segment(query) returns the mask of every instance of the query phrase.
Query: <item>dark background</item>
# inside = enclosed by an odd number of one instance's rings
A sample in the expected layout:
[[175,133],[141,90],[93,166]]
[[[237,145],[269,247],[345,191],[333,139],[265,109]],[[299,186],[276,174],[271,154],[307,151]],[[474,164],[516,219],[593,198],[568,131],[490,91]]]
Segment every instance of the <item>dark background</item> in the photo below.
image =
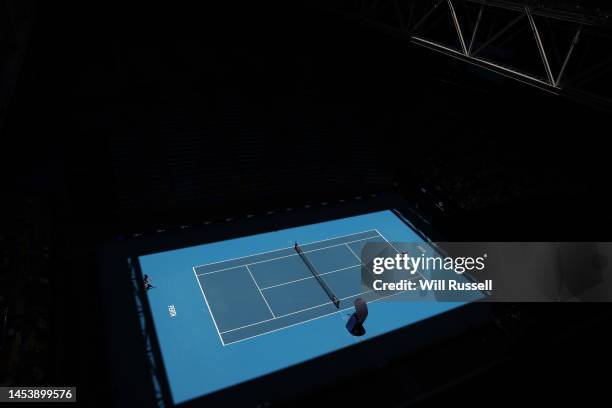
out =
[[[298,2],[193,6],[113,3],[61,4],[4,1],[0,3],[3,113],[0,126],[2,188],[0,310],[6,317],[0,352],[0,384],[78,384],[80,400],[107,405],[114,401],[104,354],[100,298],[110,294],[97,291],[95,250],[100,243],[189,226],[193,227],[305,204],[335,203],[386,191],[396,192],[415,202],[436,229],[450,240],[500,240],[609,241],[612,218],[609,211],[610,113],[488,73]],[[586,404],[606,395],[610,352],[610,308],[608,304],[505,305],[495,309],[495,323],[479,332],[389,364],[374,379],[354,378],[300,398],[303,405],[366,399],[354,394],[355,382],[395,391],[378,402],[384,405],[463,403],[480,403],[571,402]],[[451,352],[482,342],[481,355],[465,356]]]

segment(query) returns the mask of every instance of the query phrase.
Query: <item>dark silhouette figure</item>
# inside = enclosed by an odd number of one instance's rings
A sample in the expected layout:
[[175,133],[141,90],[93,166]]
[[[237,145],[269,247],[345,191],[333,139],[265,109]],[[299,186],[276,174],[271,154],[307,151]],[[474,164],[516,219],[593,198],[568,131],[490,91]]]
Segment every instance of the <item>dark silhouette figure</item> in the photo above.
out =
[[153,286],[149,277],[146,273],[144,276],[144,287],[146,291],[150,289],[155,288],[155,286]]
[[349,320],[346,325],[347,330],[354,336],[361,336],[366,333],[365,329],[363,325],[368,315],[368,311],[367,304],[362,298],[357,298],[354,303],[355,308],[355,312],[351,316]]

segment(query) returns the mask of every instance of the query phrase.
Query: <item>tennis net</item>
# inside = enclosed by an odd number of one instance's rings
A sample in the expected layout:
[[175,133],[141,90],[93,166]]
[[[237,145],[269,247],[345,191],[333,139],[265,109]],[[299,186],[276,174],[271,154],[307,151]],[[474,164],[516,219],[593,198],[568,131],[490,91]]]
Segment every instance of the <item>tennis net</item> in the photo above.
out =
[[308,268],[314,277],[327,294],[330,299],[335,306],[339,309],[340,301],[333,292],[328,286],[312,264],[308,259],[302,250],[296,242],[294,248]]

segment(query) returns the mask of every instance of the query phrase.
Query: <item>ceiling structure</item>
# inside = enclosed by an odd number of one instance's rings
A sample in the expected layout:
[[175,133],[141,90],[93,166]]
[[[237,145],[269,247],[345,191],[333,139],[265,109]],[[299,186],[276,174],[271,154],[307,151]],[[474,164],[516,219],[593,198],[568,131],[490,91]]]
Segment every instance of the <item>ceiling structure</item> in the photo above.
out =
[[480,0],[350,0],[341,2],[321,1],[320,6],[406,39],[415,44],[552,93],[566,96],[572,99],[606,110],[612,109],[612,56],[609,45],[612,38],[612,13],[603,10],[591,2],[587,5],[575,2]]

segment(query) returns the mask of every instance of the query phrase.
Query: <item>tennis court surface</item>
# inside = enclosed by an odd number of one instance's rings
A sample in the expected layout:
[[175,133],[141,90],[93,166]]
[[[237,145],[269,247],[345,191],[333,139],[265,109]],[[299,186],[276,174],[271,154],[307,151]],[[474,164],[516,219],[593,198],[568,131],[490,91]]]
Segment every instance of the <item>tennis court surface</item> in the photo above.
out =
[[[149,276],[155,288],[146,292],[155,333],[173,402],[178,404],[302,363],[374,338],[459,307],[465,303],[439,302],[408,302],[406,292],[394,293],[385,298],[362,285],[360,259],[362,247],[370,243],[382,243],[394,251],[397,242],[425,242],[406,220],[389,210],[356,216],[139,256],[140,272]],[[352,336],[345,328],[358,296],[368,301],[369,315],[365,324],[366,334],[360,337]],[[325,284],[339,300],[339,309],[335,306],[324,288]],[[312,273],[311,266],[325,282],[322,286]],[[294,247],[295,242],[299,244],[306,262]]]
[[300,247],[321,277],[340,301],[340,310],[337,309],[310,270],[292,246],[249,256],[192,267],[222,343],[227,345],[286,328],[344,310],[352,308],[355,299],[359,297],[367,301],[375,299],[374,293],[361,285],[361,271],[360,254],[365,244],[374,242],[390,245],[377,229],[308,243],[301,243]]

